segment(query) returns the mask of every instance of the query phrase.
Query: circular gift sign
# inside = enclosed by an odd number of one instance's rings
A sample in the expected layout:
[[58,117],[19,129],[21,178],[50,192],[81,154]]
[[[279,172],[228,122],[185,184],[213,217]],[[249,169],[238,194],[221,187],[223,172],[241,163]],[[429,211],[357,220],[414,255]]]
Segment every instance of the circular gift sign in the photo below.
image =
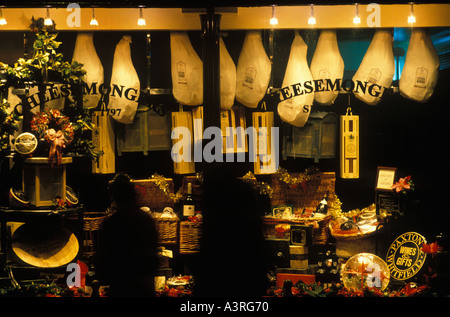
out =
[[386,262],[389,268],[391,277],[397,280],[407,280],[415,276],[421,269],[426,259],[426,254],[421,249],[422,245],[426,242],[425,238],[420,234],[413,232],[408,232],[399,236],[391,245],[388,250],[386,258]]

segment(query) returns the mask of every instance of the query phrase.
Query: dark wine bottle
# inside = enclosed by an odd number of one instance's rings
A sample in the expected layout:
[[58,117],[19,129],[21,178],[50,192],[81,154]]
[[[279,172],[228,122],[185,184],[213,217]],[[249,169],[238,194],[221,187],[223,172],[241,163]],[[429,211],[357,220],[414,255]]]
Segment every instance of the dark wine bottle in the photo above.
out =
[[195,206],[193,197],[192,192],[192,183],[188,183],[188,185],[187,194],[183,204],[183,217],[184,219],[188,219],[188,217],[194,216],[195,212]]
[[328,205],[327,201],[328,197],[328,190],[327,192],[323,198],[318,205],[316,209],[316,213],[327,214],[328,210]]

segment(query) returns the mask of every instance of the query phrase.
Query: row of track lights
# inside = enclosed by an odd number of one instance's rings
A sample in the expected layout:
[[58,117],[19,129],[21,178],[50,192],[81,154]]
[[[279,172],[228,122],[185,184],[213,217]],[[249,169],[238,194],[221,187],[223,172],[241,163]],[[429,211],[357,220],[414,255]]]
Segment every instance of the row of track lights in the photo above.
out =
[[[316,25],[316,19],[314,15],[314,6],[312,3],[310,6],[310,15],[308,19],[308,25]],[[361,24],[361,20],[359,14],[359,6],[356,2],[355,7],[355,15],[352,22],[356,25]],[[408,17],[408,23],[412,24],[416,22],[416,19],[414,13],[414,8],[413,3],[410,3],[410,14]],[[272,16],[270,20],[270,24],[274,26],[278,24],[278,20],[276,16],[275,5],[272,5]],[[137,23],[140,26],[145,26],[146,22],[143,16],[142,6],[139,9],[139,17]],[[44,20],[44,24],[47,26],[52,26],[53,22],[50,16],[50,11],[48,7],[46,13],[46,17]],[[92,8],[92,17],[90,23],[91,26],[98,26],[99,24],[95,16],[95,8]],[[8,24],[4,16],[1,7],[0,9],[0,26]]]
[[[53,22],[50,15],[50,11],[48,7],[46,11],[46,16],[44,20],[44,25],[49,26],[53,25]],[[145,26],[146,25],[146,21],[144,17],[143,18],[143,13],[142,8],[139,8],[139,17],[137,23],[137,24],[141,26]],[[95,8],[92,8],[92,17],[90,23],[91,26],[98,26],[99,24],[97,18],[96,20],[95,12]],[[0,6],[0,26],[8,24],[3,14],[2,8]]]
[[[353,19],[353,24],[357,25],[361,23],[361,20],[359,14],[359,5],[357,2],[355,5],[355,15]],[[308,24],[311,25],[315,25],[316,23],[316,19],[314,15],[314,6],[312,3],[310,6],[310,15],[308,19]],[[413,3],[410,3],[410,14],[408,17],[408,23],[412,24],[416,22],[416,19],[414,14],[414,10]],[[278,23],[278,19],[276,16],[275,5],[273,5],[272,8],[272,16],[270,20],[270,24],[274,26],[279,24]]]

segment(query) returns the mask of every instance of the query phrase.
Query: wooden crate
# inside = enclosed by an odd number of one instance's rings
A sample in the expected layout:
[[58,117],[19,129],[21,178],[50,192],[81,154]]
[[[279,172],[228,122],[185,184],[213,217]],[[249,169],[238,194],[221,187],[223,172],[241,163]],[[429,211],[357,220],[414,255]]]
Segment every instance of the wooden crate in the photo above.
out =
[[238,106],[234,106],[229,110],[221,110],[221,127],[223,143],[223,153],[240,153],[248,151],[248,144],[245,132],[246,128],[245,111],[243,107]]
[[313,158],[315,163],[319,163],[319,159],[327,159],[336,157],[337,139],[337,127],[338,119],[336,113],[326,112],[312,112],[309,117],[308,122],[302,127],[287,126],[283,139],[283,158],[291,157],[296,158]]
[[171,146],[170,131],[170,120],[168,115],[161,116],[146,106],[140,106],[132,123],[128,124],[119,125],[116,132],[117,150],[119,157],[124,152],[141,152],[145,155],[148,155],[149,151],[166,150],[170,150]]
[[[172,152],[172,157],[174,164],[174,174],[189,174],[195,172],[194,151],[193,140],[194,142],[193,131],[193,119],[191,111],[181,111],[179,112],[172,112],[172,130],[179,127],[184,127],[188,129],[190,133],[190,136],[185,135],[181,135],[177,138],[172,138],[173,145]],[[186,154],[189,149],[191,155],[184,155]]]
[[277,168],[277,153],[271,153],[275,150],[277,150],[277,144],[272,144],[272,142],[276,142],[276,139],[272,138],[272,128],[274,125],[274,112],[253,112],[252,117],[253,126],[256,130],[256,140],[253,140],[253,150],[255,154],[254,157],[254,174],[271,174],[276,172]]
[[[152,211],[160,209],[162,211],[166,207],[174,207],[174,201],[165,193],[157,185],[156,180],[152,179],[143,179],[141,180],[131,180],[135,185],[138,195],[137,202],[139,206],[145,206],[149,207]],[[172,179],[166,179],[165,179],[168,185],[168,192],[174,193],[174,184]]]
[[359,178],[359,116],[353,116],[351,112],[340,117],[340,127],[341,131],[340,136],[340,163],[341,171],[340,176],[343,178]]
[[66,165],[72,162],[72,157],[63,157],[61,164],[50,166],[48,157],[34,157],[25,159],[22,175],[22,189],[29,199],[30,204],[37,207],[46,206],[52,206],[54,199],[58,197],[65,201],[66,199]]
[[98,174],[106,174],[115,173],[115,135],[114,130],[113,119],[109,115],[104,114],[100,111],[95,111],[92,117],[92,121],[95,126],[94,130],[92,134],[92,139],[95,145],[96,145],[95,150],[98,151],[103,151],[103,155],[100,156],[97,161],[92,161],[92,172]]

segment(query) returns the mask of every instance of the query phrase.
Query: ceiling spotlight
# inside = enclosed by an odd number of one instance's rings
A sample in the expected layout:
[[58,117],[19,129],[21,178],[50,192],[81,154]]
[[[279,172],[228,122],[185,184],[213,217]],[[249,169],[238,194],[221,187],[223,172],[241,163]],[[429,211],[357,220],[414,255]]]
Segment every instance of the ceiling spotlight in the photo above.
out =
[[2,8],[0,8],[0,25],[2,26],[7,24],[7,22],[3,15]]
[[98,22],[95,16],[95,10],[96,9],[92,8],[92,18],[90,22],[90,25],[93,26],[98,26]]
[[360,24],[361,22],[361,20],[359,16],[359,7],[357,2],[355,5],[355,17],[353,19],[353,23],[356,24]]
[[416,18],[414,14],[414,9],[412,1],[410,4],[410,14],[408,18],[408,23],[412,24],[416,22]]
[[308,24],[310,25],[314,25],[316,24],[316,20],[314,16],[314,6],[312,3],[310,6],[310,16],[308,20]]
[[278,25],[278,20],[275,13],[275,5],[273,5],[272,8],[272,16],[270,20],[270,24],[273,25]]
[[137,24],[141,26],[145,26],[146,24],[146,22],[144,18],[143,19],[143,14],[142,7],[138,9],[140,9],[140,10],[138,22]]
[[49,26],[53,25],[53,22],[50,16],[50,13],[49,8],[47,8],[46,13],[46,18],[44,20],[44,25]]

